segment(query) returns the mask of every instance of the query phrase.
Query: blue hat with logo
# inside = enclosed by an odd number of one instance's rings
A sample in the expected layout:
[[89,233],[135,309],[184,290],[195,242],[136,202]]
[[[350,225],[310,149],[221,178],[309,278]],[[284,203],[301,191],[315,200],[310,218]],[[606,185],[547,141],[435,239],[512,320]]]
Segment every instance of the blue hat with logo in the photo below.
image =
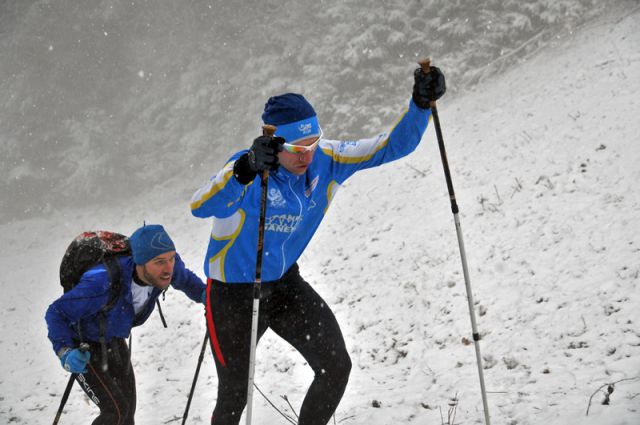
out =
[[138,265],[143,265],[157,256],[170,251],[175,251],[175,247],[173,242],[165,230],[162,225],[143,225],[132,234],[129,239],[133,255],[134,262]]
[[265,106],[262,116],[263,123],[278,127],[274,135],[283,137],[287,143],[294,143],[300,140],[312,137],[319,137],[321,133],[317,118],[315,111],[311,105],[302,95],[294,93],[287,93],[281,95],[270,97]]

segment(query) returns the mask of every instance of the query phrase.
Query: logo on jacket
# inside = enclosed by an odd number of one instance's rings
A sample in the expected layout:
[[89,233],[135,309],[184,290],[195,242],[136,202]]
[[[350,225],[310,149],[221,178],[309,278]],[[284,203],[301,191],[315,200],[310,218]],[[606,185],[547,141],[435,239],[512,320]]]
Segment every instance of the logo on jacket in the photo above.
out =
[[319,181],[319,176],[316,176],[309,184],[306,189],[305,191],[305,195],[308,199],[309,198],[317,186]]
[[277,188],[274,188],[270,189],[267,196],[269,200],[269,205],[273,207],[280,208],[284,207],[286,206],[286,202],[281,192]]
[[300,215],[284,214],[275,214],[277,215],[272,215],[266,218],[265,226],[265,230],[274,232],[285,233],[290,233],[294,232],[302,220],[303,217]]
[[339,144],[338,151],[339,153],[343,153],[349,149],[351,148],[355,148],[358,144],[358,142],[356,141],[344,141]]

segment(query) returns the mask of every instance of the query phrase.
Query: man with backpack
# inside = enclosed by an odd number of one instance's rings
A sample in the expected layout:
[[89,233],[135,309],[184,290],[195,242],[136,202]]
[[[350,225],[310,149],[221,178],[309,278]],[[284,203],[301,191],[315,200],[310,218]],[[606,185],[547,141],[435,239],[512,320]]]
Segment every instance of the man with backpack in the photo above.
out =
[[48,336],[65,370],[77,375],[76,379],[89,398],[100,408],[100,415],[93,421],[94,425],[108,424],[128,425],[133,424],[136,405],[135,377],[131,363],[130,352],[125,340],[130,334],[131,328],[143,324],[153,311],[159,295],[171,286],[182,291],[194,302],[204,302],[206,291],[205,283],[187,268],[177,253],[173,242],[161,225],[146,225],[136,230],[129,238],[108,232],[85,233],[75,240],[69,248],[61,266],[61,279],[64,283],[65,269],[73,267],[84,258],[95,256],[91,249],[99,252],[100,262],[83,272],[74,286],[49,306],[45,316],[48,328]]
[[[255,139],[249,149],[235,153],[223,168],[192,196],[191,213],[200,218],[213,217],[213,225],[205,262],[205,272],[209,279],[209,292],[206,309],[208,329],[218,376],[218,395],[211,421],[211,425],[237,425],[247,402],[255,342],[269,328],[293,346],[305,359],[315,374],[301,407],[298,421],[299,425],[324,425],[328,423],[344,393],[351,369],[351,361],[339,326],[329,306],[301,275],[297,262],[319,226],[337,190],[353,173],[390,162],[410,154],[418,145],[427,127],[431,112],[429,103],[441,97],[446,90],[444,76],[436,66],[426,74],[419,68],[414,73],[413,95],[400,119],[391,130],[373,137],[347,141],[325,139],[312,105],[301,95],[292,93],[271,97],[266,104],[262,118],[266,134]],[[259,313],[256,318],[256,311],[254,299],[258,299]],[[267,133],[275,127],[275,138]],[[263,245],[258,237],[264,229]],[[267,187],[262,192],[261,180]]]

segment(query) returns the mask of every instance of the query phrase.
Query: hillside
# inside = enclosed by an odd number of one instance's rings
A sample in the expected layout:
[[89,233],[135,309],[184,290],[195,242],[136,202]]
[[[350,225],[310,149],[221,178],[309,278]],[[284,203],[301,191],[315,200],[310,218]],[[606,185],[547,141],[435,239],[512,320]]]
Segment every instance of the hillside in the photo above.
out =
[[[254,136],[263,104],[270,95],[285,91],[304,91],[336,135],[348,138],[363,130],[371,132],[395,116],[395,108],[411,85],[406,78],[407,64],[428,53],[449,71],[451,96],[535,53],[555,39],[568,37],[578,26],[606,10],[604,3],[593,0],[479,1],[469,8],[467,0],[397,0],[374,3],[362,0],[243,1],[231,4],[221,0],[191,0],[187,4],[172,2],[107,0],[87,2],[72,0],[5,0],[0,3],[0,198],[0,222],[43,215],[84,204],[107,205],[114,198],[135,198],[164,181],[178,175],[184,178],[205,178],[206,165],[221,166],[230,147],[244,147]],[[608,6],[638,3],[614,0]]]

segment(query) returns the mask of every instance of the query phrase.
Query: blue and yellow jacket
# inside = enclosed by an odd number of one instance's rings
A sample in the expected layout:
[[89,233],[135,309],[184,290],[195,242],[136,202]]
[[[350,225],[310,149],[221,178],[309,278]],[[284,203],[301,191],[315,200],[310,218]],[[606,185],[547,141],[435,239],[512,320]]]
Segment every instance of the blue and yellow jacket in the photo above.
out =
[[[431,113],[429,109],[420,109],[411,100],[409,106],[389,133],[383,133],[372,138],[349,141],[338,141],[322,139],[311,163],[305,174],[296,176],[282,167],[269,173],[268,190],[262,271],[262,280],[266,282],[278,280],[299,258],[323,219],[331,201],[342,183],[357,171],[387,163],[405,156],[414,151],[425,132]],[[212,178],[193,195],[191,202],[191,211],[194,216],[202,218],[213,217],[213,226],[205,261],[205,274],[210,278],[229,283],[247,283],[255,280],[261,190],[259,176],[252,182],[245,186],[234,177],[233,168],[235,162],[247,150],[235,153],[220,172]]]
[[[110,291],[109,275],[103,264],[94,267],[85,272],[76,286],[51,304],[45,315],[48,328],[48,336],[57,354],[62,347],[74,347],[82,334],[82,341],[99,342],[100,332],[99,312],[109,299]],[[156,300],[162,291],[157,288],[153,289],[143,309],[135,316],[131,288],[135,263],[130,256],[119,257],[123,287],[121,294],[114,306],[107,312],[105,338],[107,343],[114,337],[125,338],[129,336],[131,328],[143,324],[154,310]],[[206,289],[203,281],[186,267],[180,257],[176,254],[171,286],[182,291],[195,302],[200,302],[203,298],[202,294]]]

